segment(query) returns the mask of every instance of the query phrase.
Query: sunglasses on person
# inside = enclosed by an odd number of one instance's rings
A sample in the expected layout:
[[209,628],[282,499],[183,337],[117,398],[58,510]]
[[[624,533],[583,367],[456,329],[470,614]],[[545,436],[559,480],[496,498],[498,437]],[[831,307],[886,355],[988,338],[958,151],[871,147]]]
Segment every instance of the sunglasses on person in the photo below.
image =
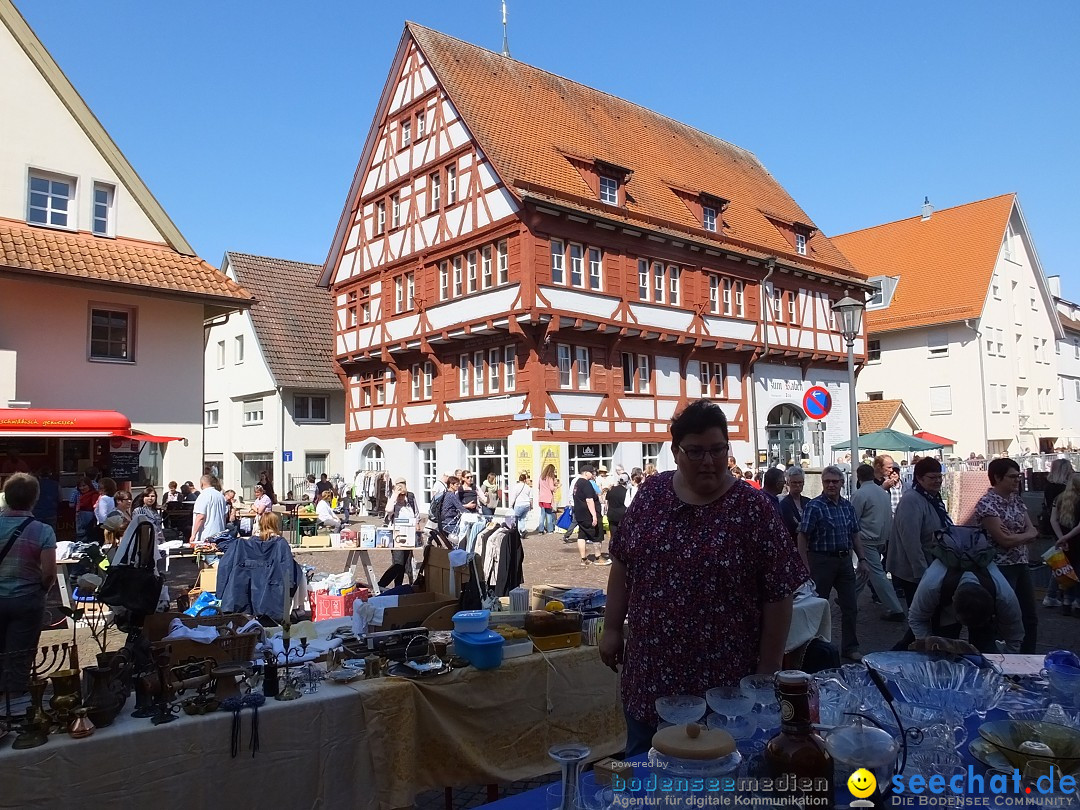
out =
[[728,456],[730,449],[729,445],[722,445],[709,448],[694,446],[685,447],[680,445],[681,450],[692,462],[699,462],[703,460],[707,454],[714,460],[720,460]]

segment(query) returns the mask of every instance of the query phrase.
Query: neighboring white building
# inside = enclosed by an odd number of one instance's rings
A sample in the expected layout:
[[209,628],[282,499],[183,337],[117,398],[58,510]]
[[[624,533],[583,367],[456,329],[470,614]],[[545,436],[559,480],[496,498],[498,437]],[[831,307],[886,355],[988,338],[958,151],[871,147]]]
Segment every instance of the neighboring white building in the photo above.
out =
[[1056,342],[1056,359],[1058,375],[1058,384],[1056,392],[1062,434],[1059,438],[1057,448],[1080,449],[1080,305],[1060,297],[1060,277],[1054,276],[1049,279],[1059,320],[1064,332],[1064,337]]
[[0,108],[4,124],[0,136],[0,451],[16,449],[34,471],[46,468],[63,473],[61,485],[71,486],[77,474],[93,465],[135,485],[196,477],[202,463],[202,374],[197,348],[204,341],[204,320],[248,307],[251,295],[198,257],[9,0],[0,0]]
[[1062,426],[1058,397],[1059,385],[1053,345],[1064,337],[1053,299],[1015,194],[1009,194],[940,211],[924,206],[924,215],[834,237],[835,244],[881,291],[867,309],[868,361],[858,380],[859,398],[901,398],[924,430],[955,440],[957,455],[1048,452],[1058,444]]
[[215,322],[210,328],[205,348],[204,465],[217,470],[224,484],[250,498],[260,471],[269,472],[279,499],[291,489],[300,497],[300,480],[307,474],[351,477],[355,470],[344,470],[344,389],[334,367],[332,338],[324,328],[333,318],[329,292],[316,286],[321,266],[232,252],[226,253],[222,269],[225,275],[252,292],[258,301],[250,310]]

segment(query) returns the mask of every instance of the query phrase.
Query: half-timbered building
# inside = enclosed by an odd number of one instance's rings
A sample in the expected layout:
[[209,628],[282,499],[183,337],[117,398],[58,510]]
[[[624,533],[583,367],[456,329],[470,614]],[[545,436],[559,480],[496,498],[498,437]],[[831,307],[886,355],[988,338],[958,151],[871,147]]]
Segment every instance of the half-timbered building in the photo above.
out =
[[[751,152],[621,99],[414,24],[407,24],[384,90],[322,275],[336,302],[336,353],[347,387],[346,466],[389,466],[426,488],[438,470],[463,466],[505,478],[555,462],[564,480],[584,461],[631,466],[671,463],[668,422],[683,404],[701,397],[714,398],[727,412],[736,459],[825,461],[830,444],[847,438],[846,350],[832,320],[831,303],[865,288],[863,279]],[[828,386],[834,411],[812,431],[800,403],[811,385]]]

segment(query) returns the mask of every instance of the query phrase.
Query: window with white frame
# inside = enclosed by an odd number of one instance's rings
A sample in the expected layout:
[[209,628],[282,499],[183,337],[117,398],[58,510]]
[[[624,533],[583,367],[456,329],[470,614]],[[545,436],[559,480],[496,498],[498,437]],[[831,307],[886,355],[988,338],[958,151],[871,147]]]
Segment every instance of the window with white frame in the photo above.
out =
[[719,294],[720,281],[719,277],[713,274],[709,274],[709,295],[710,311],[715,314],[719,312]]
[[434,172],[429,175],[429,212],[437,211],[440,207],[441,203],[441,176],[440,172]]
[[431,361],[426,361],[422,364],[413,364],[411,372],[411,400],[428,400],[432,398],[432,377],[433,367]]
[[571,243],[569,247],[570,267],[570,282],[572,286],[579,287],[585,287],[584,281],[583,250],[581,245]]
[[996,344],[993,328],[988,328],[986,332],[986,353],[991,356],[996,356],[995,346]]
[[607,204],[614,205],[618,205],[618,182],[613,178],[605,176],[600,176],[599,181],[600,201]]
[[507,392],[512,392],[516,390],[516,347],[512,345],[504,348],[504,390]]
[[680,280],[681,272],[679,267],[673,265],[668,267],[669,289],[669,302],[673,305],[678,305],[680,297]]
[[883,286],[883,279],[869,279],[868,284],[873,288],[869,299],[866,304],[867,308],[878,307],[884,303]]
[[807,251],[807,240],[805,234],[799,233],[795,235],[795,245],[797,254],[802,255],[806,255]]
[[1049,364],[1047,349],[1047,339],[1040,339],[1040,356],[1042,364]]
[[576,475],[584,465],[590,465],[595,469],[602,466],[612,470],[612,461],[615,445],[610,443],[602,444],[568,444],[568,463],[571,476]]
[[437,464],[436,446],[433,444],[421,444],[419,447],[421,455],[421,482],[423,497],[429,497],[436,482],[439,474]]
[[1073,342],[1074,354],[1074,359],[1080,360],[1080,339],[1073,338]]
[[717,232],[717,212],[715,208],[706,206],[703,209],[703,226],[705,230],[712,232]]
[[410,272],[405,275],[406,288],[405,291],[405,306],[407,310],[413,309],[415,300],[415,276],[414,272]]
[[244,401],[242,405],[242,422],[244,426],[261,424],[264,418],[263,403],[263,399],[259,399]]
[[591,289],[596,290],[601,290],[602,286],[602,251],[598,248],[589,248],[588,254],[589,258],[589,284]]
[[75,196],[76,182],[75,178],[33,171],[29,173],[28,192],[27,222],[31,224],[45,225],[72,229],[76,228]]
[[1029,299],[1030,307],[1032,311],[1038,311],[1038,299],[1036,289],[1033,285],[1029,289]]
[[774,318],[777,323],[783,322],[784,317],[783,302],[783,291],[779,289],[774,285],[772,292],[772,302]]
[[95,181],[93,188],[92,233],[97,236],[109,237],[114,235],[113,211],[114,207],[115,185]]
[[998,278],[995,273],[991,280],[991,290],[993,299],[999,301],[1002,299],[1000,285]]
[[502,374],[502,350],[499,348],[491,348],[488,353],[488,389],[489,393],[498,393],[500,389],[500,385]]
[[382,234],[385,232],[386,224],[386,206],[385,201],[379,200],[376,204],[376,216],[377,220],[376,227],[376,234]]
[[404,147],[409,145],[411,141],[411,121],[404,121],[401,125],[401,146]]
[[425,112],[421,111],[416,114],[416,139],[419,140],[425,136],[426,132],[426,117]]
[[463,293],[462,257],[460,255],[453,258],[453,288],[455,297],[461,296]]
[[294,419],[298,422],[328,422],[328,398],[324,396],[302,395],[294,395]]
[[933,358],[947,357],[949,353],[948,334],[946,330],[940,329],[933,329],[928,332],[927,337],[928,357]]
[[499,285],[508,283],[508,240],[500,240],[497,244],[497,277]]
[[449,297],[449,265],[448,261],[444,260],[439,262],[439,290],[440,300],[446,301]]
[[725,368],[723,363],[711,363],[707,361],[699,361],[699,374],[703,398],[725,399]]
[[951,395],[951,386],[931,386],[929,389],[930,411],[931,415],[940,415],[951,414],[952,410]]
[[473,395],[480,395],[484,393],[484,351],[475,351],[473,354],[473,368],[472,389]]
[[1004,330],[999,327],[996,331],[996,349],[998,356],[1005,357],[1004,348]]
[[649,262],[644,259],[638,259],[638,290],[639,300],[644,301],[648,301],[649,297]]
[[243,335],[239,335],[234,337],[234,364],[236,365],[243,364],[245,357],[245,340]]
[[643,468],[648,467],[651,463],[654,467],[658,467],[658,461],[663,447],[663,443],[655,442],[642,444],[642,464]]
[[216,364],[218,369],[223,369],[225,365],[225,341],[223,340],[216,343]]
[[204,427],[209,428],[213,428],[219,426],[219,409],[216,402],[213,407],[207,407],[204,411]]
[[650,371],[651,363],[649,355],[629,352],[622,352],[623,389],[625,393],[646,394],[650,393],[651,379]]
[[412,366],[410,377],[410,384],[411,388],[410,392],[412,401],[421,399],[421,376],[419,363]]
[[797,293],[793,290],[787,292],[788,321],[791,325],[796,323],[796,316],[797,308],[796,303]]
[[561,284],[565,283],[565,271],[564,264],[565,260],[564,247],[562,240],[552,239],[550,243],[551,257],[551,272],[552,282],[556,284]]
[[653,281],[654,295],[653,300],[657,303],[664,303],[665,297],[665,276],[664,265],[659,262],[653,262],[652,266],[653,270]]
[[404,276],[400,275],[395,277],[394,281],[395,295],[395,313],[401,313],[404,309],[405,292],[404,291]]
[[483,247],[482,252],[482,260],[481,283],[483,289],[487,289],[493,286],[492,246],[488,245]]
[[456,166],[451,165],[446,168],[446,190],[447,204],[452,205],[456,203],[457,199],[457,171]]
[[468,354],[461,354],[459,357],[459,395],[464,397],[469,395],[470,391],[470,359]]
[[734,281],[735,305],[735,317],[745,317],[744,296],[744,282],[740,281]]
[[122,307],[91,307],[89,315],[89,359],[97,361],[134,362],[135,309]]
[[392,228],[398,228],[401,224],[401,211],[400,194],[396,193],[391,196],[391,214]]
[[557,344],[557,358],[560,388],[570,388],[572,385],[572,360],[571,347],[567,344]]
[[579,346],[575,348],[575,360],[577,385],[578,389],[589,389],[590,385],[590,355],[589,348]]
[[474,250],[468,252],[466,265],[467,267],[467,292],[472,293],[476,291],[478,278],[477,252]]
[[725,278],[723,281],[723,315],[731,315],[733,311],[732,302],[732,293],[733,283],[731,279]]
[[878,339],[868,340],[868,362],[880,362],[881,358],[881,341]]

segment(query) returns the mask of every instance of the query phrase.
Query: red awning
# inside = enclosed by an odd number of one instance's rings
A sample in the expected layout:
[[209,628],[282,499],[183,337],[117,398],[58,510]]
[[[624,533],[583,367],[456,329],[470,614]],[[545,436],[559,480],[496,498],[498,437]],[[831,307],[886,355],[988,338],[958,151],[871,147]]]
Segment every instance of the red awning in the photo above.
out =
[[927,431],[921,431],[914,433],[914,436],[921,439],[945,446],[949,446],[957,444],[955,440],[937,435]]
[[148,434],[132,429],[130,420],[120,412],[108,410],[15,409],[0,409],[0,437],[55,437],[68,438],[91,437],[126,438],[146,442],[182,441],[182,437],[165,437]]

